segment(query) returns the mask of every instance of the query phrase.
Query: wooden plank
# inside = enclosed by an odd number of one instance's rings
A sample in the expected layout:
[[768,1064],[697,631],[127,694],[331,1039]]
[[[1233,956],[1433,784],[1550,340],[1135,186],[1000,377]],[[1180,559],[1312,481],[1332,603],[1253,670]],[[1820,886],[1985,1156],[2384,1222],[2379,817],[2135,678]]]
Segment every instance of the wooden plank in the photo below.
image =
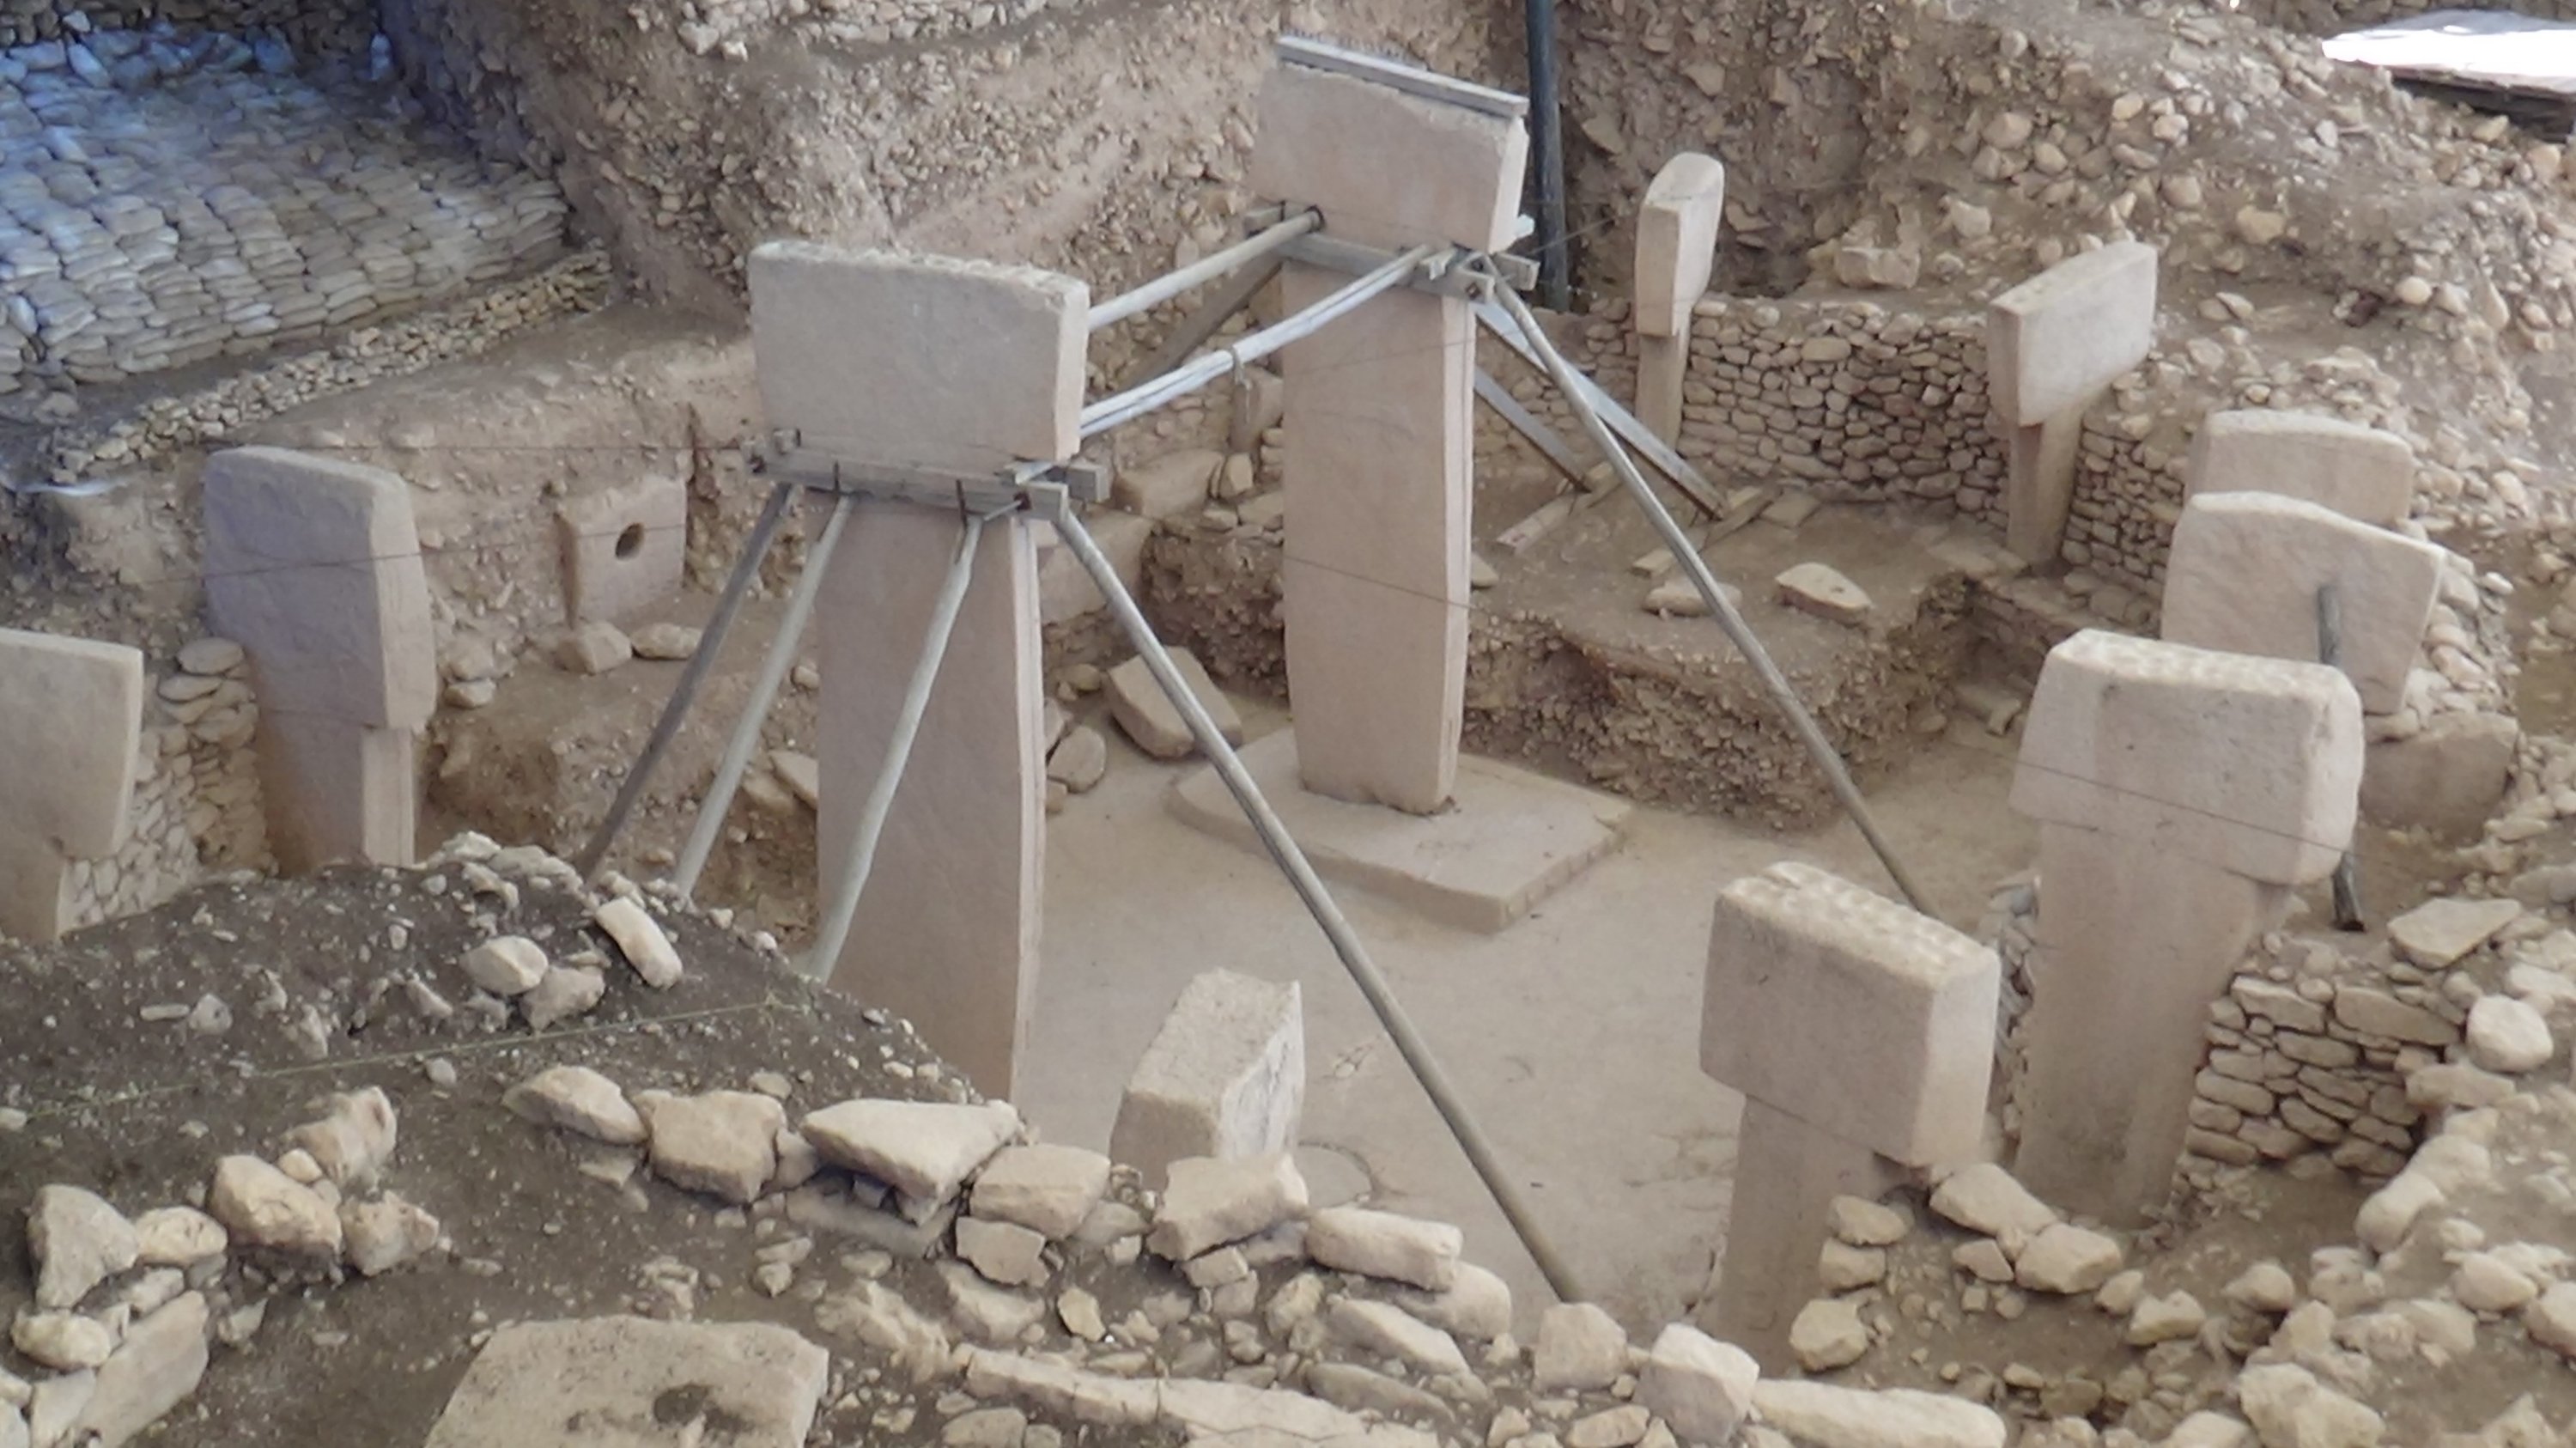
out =
[[[1704,514],[1714,518],[1724,512],[1715,488],[1673,449],[1581,372],[1572,373],[1585,398],[1617,437],[1654,468]],[[1477,302],[1475,310],[1479,322],[1532,366],[1544,368],[1532,343],[1522,336],[1512,316],[1496,302]]]
[[1577,500],[1571,496],[1559,496],[1497,535],[1496,545],[1516,555],[1522,553],[1560,525],[1573,514]]

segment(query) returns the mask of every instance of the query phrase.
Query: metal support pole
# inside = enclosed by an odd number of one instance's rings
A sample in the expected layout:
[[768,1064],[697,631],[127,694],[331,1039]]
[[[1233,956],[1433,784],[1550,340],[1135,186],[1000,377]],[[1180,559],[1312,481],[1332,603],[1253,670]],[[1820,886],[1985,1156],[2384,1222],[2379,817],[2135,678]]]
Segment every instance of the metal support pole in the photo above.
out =
[[1322,226],[1322,213],[1309,209],[1190,265],[1177,269],[1139,287],[1091,307],[1088,318],[1088,330],[1097,331],[1266,256]]
[[[2348,849],[2340,858],[2330,878],[2332,922],[2339,931],[2357,932],[2367,929],[2358,898],[2357,855]],[[2342,648],[2339,596],[2332,583],[2319,588],[2316,598],[2320,663],[2340,669]]]
[[838,542],[856,500],[848,495],[836,496],[821,532],[811,545],[778,630],[727,746],[673,874],[682,900],[690,898],[712,850],[778,690],[788,672]]
[[1530,103],[1529,122],[1531,161],[1535,171],[1535,209],[1537,213],[1537,252],[1543,297],[1552,309],[1562,311],[1570,308],[1570,260],[1568,256],[1561,112],[1556,75],[1555,0],[1525,0],[1525,26]]
[[1704,600],[1722,630],[1753,667],[1766,690],[1784,714],[1831,789],[1908,902],[1918,911],[1930,915],[1931,907],[1885,839],[1841,759],[1791,685],[1719,585],[1708,566],[1577,384],[1577,376],[1519,297],[1499,281],[1490,289],[1507,309],[1597,447],[1608,458]]
[[729,636],[750,583],[774,543],[797,485],[785,479],[776,483],[721,594],[715,610],[635,765],[631,769],[608,813],[575,863],[579,873],[588,878],[604,861],[682,725],[698,691]]
[[1449,248],[1427,245],[1413,248],[1273,326],[1248,334],[1227,346],[1201,356],[1161,377],[1088,405],[1081,412],[1081,436],[1087,439],[1164,405],[1312,333],[1370,299],[1408,281],[1418,268]]
[[873,859],[931,695],[971,579],[974,557],[986,519],[969,513],[965,518],[958,552],[936,598],[923,649],[900,704],[884,760],[860,815],[851,855],[820,922],[813,948],[801,972],[814,981],[827,980],[846,943],[862,893],[872,871]]
[[1203,706],[1199,703],[1115,570],[1080,521],[1069,514],[1057,524],[1059,535],[1091,576],[1164,693],[1185,720],[1200,750],[1206,755],[1376,1015],[1557,1297],[1568,1303],[1587,1300],[1571,1268],[1555,1251],[1510,1175],[1321,880]]

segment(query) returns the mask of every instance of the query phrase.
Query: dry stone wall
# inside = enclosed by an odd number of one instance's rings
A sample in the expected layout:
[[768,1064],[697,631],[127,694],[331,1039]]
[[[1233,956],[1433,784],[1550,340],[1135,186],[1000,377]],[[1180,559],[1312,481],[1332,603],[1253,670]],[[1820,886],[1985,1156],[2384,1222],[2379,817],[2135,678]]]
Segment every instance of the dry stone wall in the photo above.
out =
[[149,32],[95,30],[77,39],[40,41],[0,55],[0,183],[0,396],[125,378],[306,341],[413,307],[438,304],[547,265],[564,252],[565,201],[547,180],[475,160],[422,127],[380,87],[342,66],[295,74],[293,54],[275,41],[159,27]]
[[299,53],[351,53],[366,50],[375,31],[374,0],[9,0],[0,6],[0,47],[87,36],[102,31],[147,29],[159,25],[243,35],[262,32],[282,39]]
[[221,871],[265,867],[269,860],[253,740],[258,718],[247,659],[230,641],[208,639],[190,645],[162,667],[146,702],[126,842],[110,856],[72,861],[67,882],[69,923],[76,928],[148,910]]

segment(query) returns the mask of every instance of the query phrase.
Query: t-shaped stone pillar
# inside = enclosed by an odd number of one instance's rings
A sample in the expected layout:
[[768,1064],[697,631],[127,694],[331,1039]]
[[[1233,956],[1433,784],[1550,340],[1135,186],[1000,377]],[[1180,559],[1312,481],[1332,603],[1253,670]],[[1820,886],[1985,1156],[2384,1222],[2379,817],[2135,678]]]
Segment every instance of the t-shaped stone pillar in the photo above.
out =
[[124,842],[135,775],[144,689],[142,656],[124,645],[0,629],[0,737],[13,742],[0,756],[0,934],[26,943],[51,943],[70,925],[63,893],[71,860],[108,856]]
[[[990,1096],[1009,1097],[1027,1034],[1038,962],[1044,823],[1043,686],[1035,543],[1028,523],[1012,518],[985,527],[968,587],[832,985],[909,1018],[928,1043]],[[1018,460],[1069,460],[1078,448],[1089,301],[1083,282],[1034,269],[779,241],[755,249],[748,266],[757,377],[770,426],[796,429],[802,448],[858,463],[995,472]],[[864,803],[882,768],[940,589],[962,536],[956,512],[889,502],[859,504],[827,573],[814,626],[820,671],[818,858],[826,897],[847,872]]]
[[436,705],[436,659],[427,583],[406,482],[382,469],[270,447],[244,447],[216,453],[203,477],[208,614],[216,632],[241,643],[251,663],[259,713],[257,747],[269,835],[281,867],[300,872],[338,861],[409,865],[416,855],[417,739]]
[[1725,187],[1725,167],[1714,157],[1686,151],[1673,157],[1649,184],[1637,220],[1633,318],[1639,346],[1637,413],[1650,430],[1668,443],[1679,443],[1694,307],[1709,285],[1721,222]]
[[1998,425],[2008,441],[2007,545],[2034,566],[2054,566],[2071,506],[2084,409],[2116,379],[2143,360],[2152,344],[2157,292],[2157,251],[2141,242],[2120,242],[2075,256],[1996,297],[1989,305],[1987,340],[1989,395]]
[[[1474,329],[1465,300],[1401,288],[1377,297],[1284,351],[1287,526],[1283,579],[1287,669],[1303,785],[1332,798],[1429,814],[1450,800],[1458,762],[1468,631]],[[1445,242],[1483,252],[1512,242],[1527,141],[1521,120],[1457,105],[1370,79],[1283,61],[1263,81],[1249,183],[1259,194],[1322,210],[1326,235],[1382,248]],[[1300,310],[1350,281],[1344,274],[1291,260],[1281,272],[1285,305]]]
[[2128,1226],[2165,1200],[2184,1138],[2209,1003],[2224,991],[2252,941],[2278,918],[2291,887],[2327,877],[2350,839],[2362,759],[2359,698],[2343,673],[2320,664],[2254,658],[2092,630],[2075,635],[2050,653],[2029,713],[2011,804],[2041,825],[2040,900],[2016,1175],[2035,1193],[2073,1213]]
[[1709,1332],[1746,1347],[1772,1369],[1785,1368],[1790,1320],[1811,1294],[1826,1233],[1826,1207],[1840,1193],[1874,1198],[1912,1169],[1968,1158],[1980,1145],[1990,1078],[2000,974],[1997,953],[1935,920],[1811,866],[1786,862],[1729,884],[1718,897],[1706,979],[1701,1047],[1703,1071],[1746,1096],[1726,1245]]

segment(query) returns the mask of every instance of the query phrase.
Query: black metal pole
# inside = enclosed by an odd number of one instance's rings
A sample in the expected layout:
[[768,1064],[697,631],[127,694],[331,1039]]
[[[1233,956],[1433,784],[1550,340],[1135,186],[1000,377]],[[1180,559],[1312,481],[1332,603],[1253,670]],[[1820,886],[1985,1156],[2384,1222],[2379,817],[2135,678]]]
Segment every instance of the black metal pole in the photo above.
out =
[[[2367,929],[2358,896],[2357,855],[2348,849],[2340,859],[2330,879],[2332,922],[2339,931],[2356,932]],[[2321,588],[2316,597],[2320,662],[2332,667],[2341,667],[2342,644],[2339,599],[2335,586],[2330,583]]]
[[1531,148],[1535,174],[1535,201],[1541,300],[1552,310],[1565,311],[1571,309],[1570,262],[1566,249],[1565,177],[1556,65],[1555,0],[1525,0]]

